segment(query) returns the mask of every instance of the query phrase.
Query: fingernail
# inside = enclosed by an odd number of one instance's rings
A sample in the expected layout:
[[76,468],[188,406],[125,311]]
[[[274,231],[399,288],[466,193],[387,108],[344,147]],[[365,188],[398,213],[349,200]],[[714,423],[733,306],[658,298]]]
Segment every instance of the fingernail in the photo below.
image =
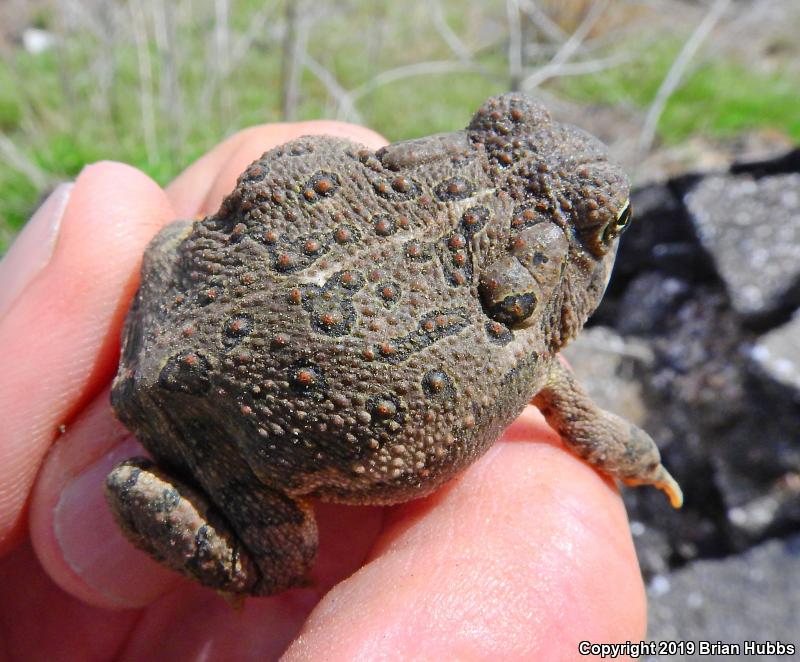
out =
[[7,254],[0,263],[0,280],[4,285],[0,292],[0,319],[9,310],[16,299],[28,285],[50,261],[56,244],[62,219],[73,187],[73,183],[62,183],[45,200],[22,230],[10,248]]
[[118,447],[78,475],[63,490],[54,512],[54,533],[64,559],[72,571],[87,584],[121,607],[135,607],[147,604],[162,593],[174,580],[172,574],[132,546],[123,536],[114,521],[104,495],[105,477],[115,464],[134,455],[141,455],[141,447],[132,442],[127,442]]

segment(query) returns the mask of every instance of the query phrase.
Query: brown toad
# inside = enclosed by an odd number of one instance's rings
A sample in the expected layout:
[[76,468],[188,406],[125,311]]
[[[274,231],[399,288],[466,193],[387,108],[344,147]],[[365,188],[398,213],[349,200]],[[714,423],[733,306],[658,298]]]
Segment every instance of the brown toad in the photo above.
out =
[[487,100],[464,131],[393,144],[374,153],[338,137],[303,137],[272,150],[248,167],[217,213],[197,222],[181,221],[164,228],[145,252],[141,286],[126,320],[121,364],[111,392],[114,409],[156,460],[134,459],[118,465],[107,478],[107,495],[117,521],[133,543],[167,565],[206,585],[228,593],[267,595],[301,583],[316,557],[317,537],[311,498],[357,504],[392,504],[425,496],[481,455],[531,400],[576,454],[628,484],[648,483],[664,489],[677,507],[681,490],[662,466],[653,440],[638,428],[596,407],[557,359],[557,351],[578,332],[603,295],[620,235],[630,220],[627,179],[592,135],[552,121],[544,108],[527,97],[511,94]]

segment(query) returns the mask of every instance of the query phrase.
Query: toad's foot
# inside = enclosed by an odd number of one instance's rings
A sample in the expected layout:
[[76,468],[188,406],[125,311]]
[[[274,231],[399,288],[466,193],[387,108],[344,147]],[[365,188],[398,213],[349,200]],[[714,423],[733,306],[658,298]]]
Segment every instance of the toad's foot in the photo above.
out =
[[[310,505],[257,485],[238,483],[225,486],[214,495],[221,509],[215,508],[204,494],[161,471],[150,460],[135,457],[116,466],[106,479],[106,496],[116,520],[129,540],[136,546],[163,564],[207,586],[229,595],[268,595],[302,584],[315,556],[317,545],[317,530]],[[220,510],[229,514],[230,522],[221,517]]]
[[666,492],[673,507],[680,508],[683,502],[683,495],[680,486],[661,464],[659,451],[651,437],[638,427],[614,414],[599,408],[560,361],[556,360],[552,363],[548,382],[532,401],[543,413],[549,425],[557,431],[571,450],[597,468],[619,479],[627,485],[651,485]]

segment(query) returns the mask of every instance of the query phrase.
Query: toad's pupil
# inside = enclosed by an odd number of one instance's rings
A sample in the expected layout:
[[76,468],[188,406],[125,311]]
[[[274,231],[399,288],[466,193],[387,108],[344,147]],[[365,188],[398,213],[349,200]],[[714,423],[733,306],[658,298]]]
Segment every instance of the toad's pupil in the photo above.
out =
[[617,227],[621,230],[627,227],[630,222],[632,218],[632,208],[630,204],[627,204],[621,213],[617,221]]

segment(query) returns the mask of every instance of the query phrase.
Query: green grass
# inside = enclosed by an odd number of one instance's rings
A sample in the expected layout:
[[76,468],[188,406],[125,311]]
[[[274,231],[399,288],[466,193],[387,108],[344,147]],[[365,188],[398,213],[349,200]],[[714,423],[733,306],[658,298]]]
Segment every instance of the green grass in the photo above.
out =
[[769,128],[785,131],[794,141],[800,141],[800,80],[790,80],[776,75],[765,77],[756,76],[744,68],[720,62],[713,62],[699,68],[688,80],[666,107],[661,129],[663,137],[670,142],[676,142],[694,133],[706,133],[718,136],[729,137],[748,129]]
[[[679,87],[668,100],[658,126],[659,139],[666,144],[675,144],[697,134],[727,139],[747,130],[772,129],[784,132],[795,141],[800,141],[800,76],[787,74],[755,74],[744,63],[708,58],[701,64],[689,69]],[[555,86],[559,91],[577,100],[600,104],[627,104],[644,109],[648,107],[677,54],[679,46],[667,40],[643,51],[643,57],[621,67],[588,76],[560,79]]]
[[[149,45],[154,87],[155,147],[148,151],[143,131],[142,92],[138,54],[133,41],[116,43],[104,56],[102,44],[94,37],[69,39],[62,51],[33,56],[19,50],[0,61],[0,130],[11,139],[21,154],[55,182],[76,177],[85,163],[106,158],[129,162],[164,185],[194,159],[238,128],[280,119],[281,44],[266,37],[257,39],[245,58],[204,105],[201,95],[209,73],[209,24],[199,21],[180,27],[177,38],[181,51],[180,88],[184,112],[180,117],[165,111],[156,89],[163,73],[155,43]],[[659,125],[659,139],[670,145],[697,134],[726,137],[747,129],[776,128],[800,142],[800,81],[797,76],[759,75],[749,70],[747,64],[711,58],[691,71],[667,104]],[[358,87],[377,73],[417,62],[455,58],[432,27],[422,4],[363,2],[317,22],[309,40],[309,53],[328,67],[347,90]],[[380,86],[356,104],[364,121],[392,141],[462,127],[477,104],[489,95],[504,91],[507,85],[504,44],[479,52],[478,62],[497,75],[489,77],[472,73],[416,76]],[[647,109],[680,46],[667,37],[647,44],[617,44],[636,53],[629,64],[597,74],[551,80],[547,90],[588,104],[625,104]],[[37,188],[5,159],[0,160],[0,255],[46,192]],[[334,108],[322,83],[307,71],[302,79],[301,119],[330,116]],[[481,28],[480,21],[461,13],[457,0],[445,0],[452,28],[468,42]],[[241,0],[230,22],[235,38],[248,28],[248,17],[262,2]],[[93,67],[101,57],[108,57],[114,73],[107,95],[98,95]],[[503,21],[504,5],[488,3],[484,10],[497,23]],[[230,96],[230,113],[224,113],[223,90]],[[377,23],[384,26],[379,35],[372,29]]]

